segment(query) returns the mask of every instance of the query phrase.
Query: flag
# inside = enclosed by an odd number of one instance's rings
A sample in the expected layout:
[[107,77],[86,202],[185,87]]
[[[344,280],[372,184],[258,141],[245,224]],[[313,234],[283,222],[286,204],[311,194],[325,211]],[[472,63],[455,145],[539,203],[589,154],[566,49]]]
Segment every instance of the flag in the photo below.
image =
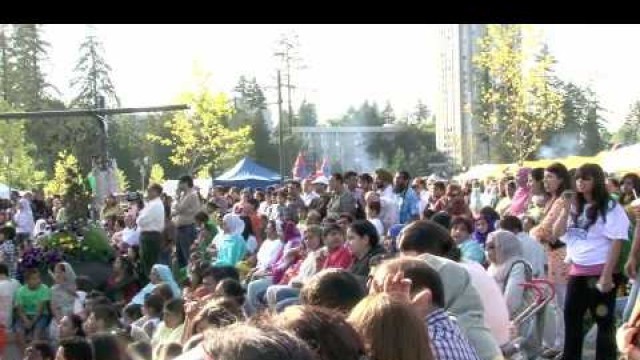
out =
[[301,179],[305,177],[306,175],[306,167],[304,158],[303,153],[299,152],[292,169],[293,177],[296,179]]
[[329,162],[328,162],[327,158],[324,158],[322,164],[318,167],[316,175],[319,176],[323,176],[328,177],[331,175],[330,172]]

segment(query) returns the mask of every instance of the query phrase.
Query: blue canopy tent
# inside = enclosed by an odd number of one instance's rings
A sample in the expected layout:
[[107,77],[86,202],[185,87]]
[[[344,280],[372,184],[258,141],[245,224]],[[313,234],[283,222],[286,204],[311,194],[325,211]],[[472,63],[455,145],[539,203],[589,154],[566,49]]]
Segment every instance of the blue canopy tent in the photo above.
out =
[[266,187],[279,184],[280,182],[280,174],[264,167],[258,164],[248,157],[245,157],[235,165],[235,166],[213,180],[214,187],[217,185],[229,187],[250,188]]

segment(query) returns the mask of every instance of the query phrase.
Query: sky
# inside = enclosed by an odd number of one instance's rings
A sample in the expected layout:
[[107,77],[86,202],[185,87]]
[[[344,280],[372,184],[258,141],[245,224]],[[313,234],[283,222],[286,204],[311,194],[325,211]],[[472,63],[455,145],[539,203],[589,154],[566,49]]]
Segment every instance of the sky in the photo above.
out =
[[[196,67],[211,73],[211,90],[231,92],[240,76],[256,77],[259,84],[266,87],[268,102],[275,103],[276,61],[273,56],[280,33],[295,31],[298,35],[304,68],[293,73],[292,80],[297,87],[293,94],[294,108],[304,99],[316,104],[320,121],[341,116],[350,106],[357,106],[366,100],[375,101],[382,105],[389,100],[398,115],[411,111],[419,99],[434,110],[437,87],[437,25],[148,25],[96,25],[95,30],[104,45],[107,62],[112,66],[112,79],[123,106],[131,107],[174,104],[178,95],[192,86]],[[541,29],[552,53],[558,60],[556,71],[561,78],[593,87],[607,111],[608,127],[613,130],[621,125],[633,101],[640,98],[640,49],[629,41],[640,36],[640,25],[541,25]],[[44,25],[44,38],[51,43],[50,60],[45,68],[50,80],[62,93],[65,100],[72,98],[69,84],[78,55],[78,47],[89,28],[83,25]]]

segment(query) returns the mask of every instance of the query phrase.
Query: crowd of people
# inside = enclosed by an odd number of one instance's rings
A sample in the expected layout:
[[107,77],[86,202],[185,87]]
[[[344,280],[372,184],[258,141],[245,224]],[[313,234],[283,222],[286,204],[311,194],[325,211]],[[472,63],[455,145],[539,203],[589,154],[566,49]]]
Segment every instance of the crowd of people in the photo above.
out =
[[[640,176],[628,174],[618,181],[593,163],[570,170],[558,162],[544,169],[521,168],[516,174],[496,179],[445,180],[377,169],[373,174],[349,172],[290,181],[281,186],[251,189],[213,187],[205,200],[188,175],[180,178],[177,194],[164,194],[161,185],[151,183],[144,198],[135,192],[128,195],[124,207],[115,196],[108,196],[99,215],[116,253],[109,278],[103,285],[91,281],[91,274],[77,275],[72,266],[62,260],[51,269],[53,284],[45,284],[38,269],[26,269],[17,282],[17,260],[37,237],[65,219],[60,201],[45,201],[40,191],[14,199],[9,216],[1,212],[0,251],[0,346],[16,343],[23,359],[90,360],[210,360],[284,360],[289,359],[344,360],[489,360],[511,358],[513,346],[523,358],[582,359],[585,334],[591,324],[597,328],[596,359],[616,359],[618,352],[632,359],[640,359],[635,340],[640,309],[634,309],[639,288],[640,227],[635,227],[640,208],[634,201],[640,189]],[[527,322],[517,321],[533,295],[522,285],[534,279],[548,279],[553,299]]]

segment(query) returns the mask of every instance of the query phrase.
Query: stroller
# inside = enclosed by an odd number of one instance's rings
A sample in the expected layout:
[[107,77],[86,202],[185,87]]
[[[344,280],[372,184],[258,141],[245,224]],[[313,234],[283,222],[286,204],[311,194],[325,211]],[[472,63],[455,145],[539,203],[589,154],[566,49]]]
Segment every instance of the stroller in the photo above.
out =
[[[525,282],[519,285],[524,289],[524,305],[517,315],[513,316],[511,320],[513,326],[518,329],[518,333],[516,337],[501,347],[504,358],[510,360],[517,360],[534,359],[538,357],[542,350],[542,341],[545,323],[544,319],[547,306],[555,297],[555,290],[552,283],[545,279],[533,279],[531,266],[526,262],[521,260],[513,263],[509,271],[509,275],[516,264],[523,264],[525,267]],[[562,355],[561,353],[554,359],[561,359]]]

